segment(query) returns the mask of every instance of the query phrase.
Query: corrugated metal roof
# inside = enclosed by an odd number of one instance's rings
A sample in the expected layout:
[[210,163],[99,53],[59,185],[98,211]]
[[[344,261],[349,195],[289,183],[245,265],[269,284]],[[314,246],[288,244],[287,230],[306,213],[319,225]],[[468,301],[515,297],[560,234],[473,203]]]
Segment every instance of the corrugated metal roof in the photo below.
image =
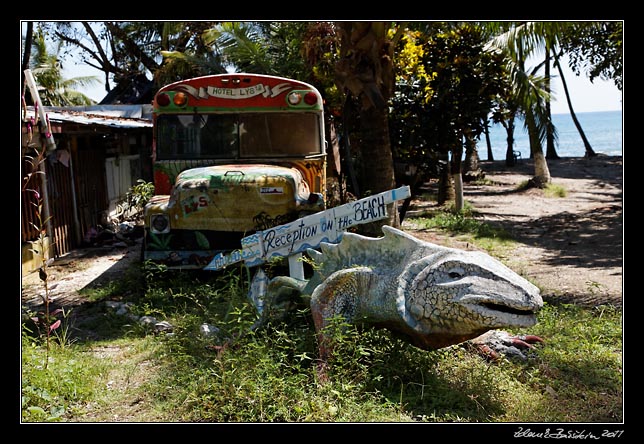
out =
[[[97,105],[82,107],[44,107],[50,122],[70,122],[85,125],[95,125],[119,128],[152,128],[151,105]],[[34,107],[29,106],[26,113],[30,114],[34,112]]]

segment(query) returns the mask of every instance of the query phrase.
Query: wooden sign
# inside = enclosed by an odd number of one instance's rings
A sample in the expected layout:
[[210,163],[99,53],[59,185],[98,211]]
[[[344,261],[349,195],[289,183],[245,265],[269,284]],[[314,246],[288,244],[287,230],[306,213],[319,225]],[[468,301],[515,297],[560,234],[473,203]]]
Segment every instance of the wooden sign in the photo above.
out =
[[310,248],[317,248],[322,242],[335,243],[339,242],[344,231],[356,225],[373,222],[388,217],[387,210],[387,205],[396,201],[405,199],[411,196],[411,190],[406,186],[380,193],[298,219],[292,222],[261,231],[241,239],[241,250],[236,250],[228,254],[217,254],[204,270],[220,270],[231,264],[243,261],[250,267],[259,265],[275,257],[288,257],[305,251]]

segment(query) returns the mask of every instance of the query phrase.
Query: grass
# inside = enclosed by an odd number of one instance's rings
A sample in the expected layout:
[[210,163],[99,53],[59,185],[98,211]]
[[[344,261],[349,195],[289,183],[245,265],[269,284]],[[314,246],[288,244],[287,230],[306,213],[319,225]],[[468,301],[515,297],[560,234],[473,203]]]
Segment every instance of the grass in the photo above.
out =
[[[535,348],[524,362],[504,358],[496,363],[487,362],[466,343],[426,353],[381,330],[359,330],[355,325],[335,330],[335,351],[329,365],[329,382],[321,384],[316,373],[317,344],[308,307],[297,307],[288,318],[251,332],[257,315],[246,297],[250,277],[242,265],[219,273],[172,272],[146,269],[145,286],[143,269],[133,269],[120,280],[92,290],[90,307],[67,331],[95,333],[72,340],[71,336],[53,341],[48,366],[43,367],[43,341],[24,326],[22,340],[22,422],[288,422],[471,422],[482,423],[561,422],[616,423],[623,421],[622,364],[622,309],[610,306],[588,308],[566,304],[546,304],[535,327],[512,333],[541,335],[547,341]],[[495,242],[511,242],[506,234],[464,215],[448,213],[420,222],[469,237],[475,242],[490,238]],[[118,315],[105,306],[104,300],[128,301],[131,315],[148,315],[170,323],[173,330],[161,333],[142,326],[130,316]],[[216,327],[212,335],[199,334],[204,323]]]
[[465,202],[463,210],[457,212],[452,209],[441,208],[435,211],[430,216],[416,217],[406,219],[407,223],[412,224],[416,229],[435,230],[448,233],[459,238],[460,240],[474,244],[492,254],[501,255],[516,244],[509,233],[501,228],[479,220],[474,217],[476,213],[469,202]]
[[[551,183],[547,183],[543,189],[543,192],[546,197],[557,198],[562,198],[567,196],[567,191],[565,187],[561,185],[550,182]],[[528,189],[531,185],[529,180],[527,180],[522,182],[517,186],[517,190],[523,190]]]
[[544,190],[544,194],[548,197],[558,198],[562,198],[567,196],[567,190],[561,185],[552,183],[548,183],[550,184],[547,184]]

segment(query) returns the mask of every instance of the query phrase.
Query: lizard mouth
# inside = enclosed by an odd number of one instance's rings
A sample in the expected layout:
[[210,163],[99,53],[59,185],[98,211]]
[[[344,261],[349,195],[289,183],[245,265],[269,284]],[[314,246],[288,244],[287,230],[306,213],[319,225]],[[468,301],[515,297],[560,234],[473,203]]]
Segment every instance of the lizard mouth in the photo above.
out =
[[515,308],[511,307],[501,304],[489,302],[485,302],[480,305],[480,307],[483,307],[488,310],[505,313],[513,315],[534,315],[536,310],[529,308]]
[[464,304],[469,311],[485,319],[485,324],[494,324],[494,326],[507,327],[528,327],[536,324],[536,313],[540,307],[531,304],[522,306],[517,305],[511,306],[487,300],[471,300]]

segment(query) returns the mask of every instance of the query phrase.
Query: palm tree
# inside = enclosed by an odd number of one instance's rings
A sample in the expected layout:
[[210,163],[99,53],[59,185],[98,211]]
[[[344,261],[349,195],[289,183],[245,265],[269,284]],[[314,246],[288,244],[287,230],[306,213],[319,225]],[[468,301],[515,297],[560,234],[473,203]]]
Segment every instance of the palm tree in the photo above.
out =
[[[560,159],[556,151],[555,142],[558,136],[557,131],[552,121],[551,105],[551,101],[549,98],[546,102],[546,115],[548,120],[547,124],[546,141],[546,159]],[[551,95],[551,83],[550,66],[551,50],[549,42],[547,42],[546,47],[544,65],[545,73],[544,73],[546,84],[546,91]]]
[[537,48],[540,41],[530,30],[530,28],[523,25],[513,26],[505,32],[495,37],[488,43],[488,47],[503,51],[507,56],[506,63],[509,74],[513,84],[513,92],[516,102],[524,117],[524,123],[528,131],[531,156],[534,162],[534,175],[530,182],[535,186],[543,187],[551,181],[551,177],[542,145],[546,137],[550,120],[547,113],[546,104],[550,96],[545,83],[545,78],[536,75],[537,67],[528,72],[526,68],[526,60]]
[[505,164],[510,167],[515,165],[516,161],[514,154],[514,139],[515,121],[519,111],[518,93],[515,82],[511,82],[508,74],[505,78],[506,86],[505,90],[497,97],[495,107],[492,112],[491,119],[494,123],[500,123],[504,128],[506,132],[506,143]]
[[[549,90],[551,53],[554,59],[554,65],[557,69],[560,77],[571,116],[576,127],[584,144],[586,155],[588,157],[595,156],[596,154],[590,144],[578,120],[574,111],[564,75],[559,62],[562,52],[559,48],[559,41],[562,35],[567,32],[573,32],[580,27],[592,27],[596,25],[592,22],[581,23],[573,22],[536,22],[531,24],[532,31],[543,40],[545,48],[545,74],[548,84],[548,92]],[[547,150],[547,157],[554,159],[560,158],[555,152],[553,140],[556,136],[556,130],[552,124],[550,119],[549,100],[547,104],[548,111],[549,126],[547,132],[548,145]]]
[[224,22],[204,32],[203,37],[204,42],[220,54],[222,66],[228,69],[238,72],[250,72],[276,75],[276,73],[268,57],[268,47],[258,26],[251,22]]
[[95,103],[92,99],[80,92],[74,89],[80,86],[88,86],[99,81],[95,76],[86,76],[76,77],[69,79],[64,79],[62,75],[62,66],[59,60],[59,53],[62,46],[62,42],[59,43],[54,54],[48,52],[45,39],[43,33],[38,30],[33,34],[33,57],[30,63],[33,74],[36,81],[40,88],[39,92],[43,105],[56,106],[91,105]]
[[[391,39],[388,35],[391,24],[387,22],[337,22],[336,27],[340,36],[340,54],[335,66],[335,79],[339,90],[356,99],[358,103],[358,114],[360,125],[360,150],[363,170],[361,188],[364,193],[375,194],[395,187],[394,165],[388,126],[389,113],[388,102],[394,91],[394,76],[393,53],[396,42],[402,34],[401,26]],[[399,219],[396,211],[389,211],[389,219],[379,223],[370,224],[365,230],[380,233],[380,226],[384,224],[399,226]]]
[[226,65],[239,72],[252,72],[296,78],[303,80],[310,76],[311,70],[303,56],[304,37],[309,27],[309,22],[224,22],[204,34],[205,41],[212,44],[219,49]]
[[581,137],[584,144],[585,149],[586,157],[591,157],[596,156],[596,154],[589,142],[580,124],[574,111],[569,93],[567,86],[560,63],[559,57],[555,55],[555,65],[557,68],[560,76],[566,99],[572,119]]
[[[575,114],[562,70],[559,61],[563,51],[559,49],[561,37],[566,33],[575,32],[580,28],[595,27],[599,26],[601,22],[528,22],[518,26],[519,30],[519,34],[523,34],[525,39],[531,40],[533,45],[534,49],[544,48],[546,56],[544,63],[546,71],[545,75],[548,83],[548,92],[550,78],[549,69],[551,53],[554,59],[554,64],[557,69],[563,85],[564,92],[571,116],[579,133],[584,145],[586,156],[590,157],[596,155],[587,138]],[[548,125],[546,132],[549,143],[556,136],[555,129],[551,122],[548,99],[546,112]],[[554,151],[554,146],[549,145],[547,153],[549,158],[559,158]]]

